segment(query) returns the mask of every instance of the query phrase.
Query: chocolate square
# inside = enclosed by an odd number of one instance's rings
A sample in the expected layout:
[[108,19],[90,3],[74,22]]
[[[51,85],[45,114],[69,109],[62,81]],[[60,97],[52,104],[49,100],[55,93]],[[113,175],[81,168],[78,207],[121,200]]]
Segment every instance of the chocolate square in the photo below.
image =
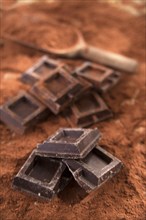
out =
[[[13,187],[17,188],[23,191],[25,191],[38,196],[41,197],[45,198],[50,199],[61,190],[64,188],[66,183],[64,177],[65,176],[64,172],[66,167],[61,161],[46,157],[42,157],[38,155],[37,154],[35,150],[34,150],[24,164],[18,173],[14,178],[13,183]],[[62,175],[63,175],[63,179],[61,180]]]
[[122,166],[122,165],[121,161],[97,145],[84,159],[80,160],[71,160],[63,159],[63,161],[69,169],[72,174],[74,178],[81,187],[85,189],[85,191],[89,193],[91,191],[100,186],[115,175],[115,174],[119,172]]
[[6,125],[17,133],[23,134],[28,127],[38,122],[38,120],[45,118],[49,113],[49,111],[41,102],[37,100],[29,94],[27,92],[21,91],[19,94],[11,99],[3,105],[0,108],[0,120],[6,124],[8,124]]
[[24,83],[32,85],[38,81],[39,81],[45,77],[46,76],[50,75],[50,73],[60,65],[58,61],[52,59],[47,56],[43,56],[39,61],[30,68],[23,73],[20,78],[20,82],[21,81]]
[[79,81],[69,74],[64,69],[60,68],[58,68],[47,77],[45,78],[40,82],[39,82],[33,86],[33,87],[30,91],[31,93],[42,101],[54,114],[58,114],[60,112],[66,107],[74,100],[76,96],[79,92],[81,88],[81,85]]
[[76,101],[74,103],[66,112],[66,117],[69,123],[73,126],[75,125],[79,127],[87,127],[93,124],[107,119],[113,116],[111,111],[102,99],[97,93],[93,91],[89,91],[81,97]]
[[107,91],[112,88],[112,87],[118,83],[121,78],[122,74],[121,73],[114,70],[106,67],[104,66],[89,62],[85,62],[84,64],[77,68],[76,67],[75,73],[80,76],[91,82],[97,90],[103,93]]
[[72,158],[74,159],[79,158],[83,158],[92,150],[100,136],[98,129],[89,129],[69,128],[63,128],[65,129],[60,129],[53,135],[41,144],[38,145],[37,150],[38,154],[56,158]]

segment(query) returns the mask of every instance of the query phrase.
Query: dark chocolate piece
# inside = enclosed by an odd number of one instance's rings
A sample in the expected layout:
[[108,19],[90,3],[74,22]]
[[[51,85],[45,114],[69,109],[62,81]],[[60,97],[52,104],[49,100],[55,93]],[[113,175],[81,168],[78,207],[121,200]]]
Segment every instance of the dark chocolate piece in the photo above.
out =
[[47,56],[43,56],[39,61],[30,68],[24,72],[21,76],[20,81],[23,81],[21,82],[26,83],[32,85],[38,81],[42,79],[46,76],[50,75],[50,74],[53,70],[59,66],[59,62],[52,59]]
[[114,70],[106,67],[104,66],[89,62],[85,62],[81,67],[76,68],[75,73],[78,75],[83,77],[93,83],[94,87],[101,92],[105,92],[111,88],[116,84],[117,84],[121,77],[121,73]]
[[119,72],[115,71],[115,72],[110,75],[112,76],[110,76],[105,80],[102,82],[98,89],[98,90],[100,93],[104,93],[106,92],[113,87],[119,82],[122,77],[122,74]]
[[18,173],[14,178],[13,182],[13,186],[23,191],[25,191],[44,198],[50,199],[57,193],[62,190],[66,185],[68,183],[64,181],[67,179],[61,181],[61,177],[62,175],[64,179],[65,174],[63,172],[65,171],[65,167],[66,167],[61,161],[46,157],[42,157],[38,155],[37,154],[35,150],[34,150],[29,157]]
[[45,118],[50,112],[49,111],[41,102],[37,100],[26,92],[22,91],[19,94],[7,102],[2,106],[0,108],[0,120],[6,124],[7,124],[7,126],[17,133],[23,134],[27,128],[38,122],[38,120]]
[[68,110],[68,113],[66,110],[66,117],[69,123],[74,127],[74,124],[78,126],[79,127],[87,127],[93,124],[107,119],[113,116],[111,111],[102,99],[97,93],[92,91],[92,92],[89,91],[82,97],[77,100]]
[[53,135],[41,144],[39,144],[37,148],[37,152],[38,154],[56,158],[74,158],[72,159],[79,158],[84,158],[94,147],[96,143],[100,136],[98,129],[85,129],[73,128],[75,129],[69,128],[63,128],[65,129],[60,129]]
[[80,82],[81,86],[82,86],[77,95],[75,98],[75,99],[79,99],[79,96],[80,98],[83,94],[84,96],[84,93],[92,89],[93,87],[92,83],[91,83],[82,77],[78,75],[74,72],[72,74],[73,78],[74,77]]
[[79,81],[69,74],[63,69],[62,68],[58,68],[47,77],[45,78],[40,82],[34,85],[30,92],[35,96],[41,100],[54,114],[58,114],[61,111],[73,101],[81,88],[81,83],[80,85]]
[[85,191],[89,193],[92,189],[93,190],[98,187],[109,179],[113,177],[115,174],[119,172],[122,166],[122,165],[121,161],[116,158],[109,153],[98,146],[93,149],[84,159],[80,160],[71,160],[63,159],[63,161],[67,166],[75,179],[81,187],[85,189]]
[[64,190],[64,189],[69,183],[72,179],[73,178],[71,173],[67,167],[66,167],[61,176],[60,181],[58,188],[57,194],[58,193]]

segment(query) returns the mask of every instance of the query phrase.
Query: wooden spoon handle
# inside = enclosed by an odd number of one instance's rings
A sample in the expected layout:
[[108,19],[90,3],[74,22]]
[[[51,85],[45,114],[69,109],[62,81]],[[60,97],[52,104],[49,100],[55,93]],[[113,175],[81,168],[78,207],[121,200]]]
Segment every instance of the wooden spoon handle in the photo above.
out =
[[129,58],[126,57],[112,52],[109,52],[105,50],[99,49],[95,47],[91,46],[86,46],[86,48],[80,51],[80,56],[89,60],[92,61],[100,63],[104,65],[106,65],[119,70],[127,72],[135,72],[138,66],[138,62],[136,60]]

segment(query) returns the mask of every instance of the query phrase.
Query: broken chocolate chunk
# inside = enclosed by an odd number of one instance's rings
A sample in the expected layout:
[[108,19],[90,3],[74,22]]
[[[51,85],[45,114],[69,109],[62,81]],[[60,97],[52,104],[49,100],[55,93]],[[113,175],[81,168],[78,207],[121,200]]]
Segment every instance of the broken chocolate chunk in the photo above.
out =
[[107,119],[111,117],[112,117],[112,112],[102,99],[96,92],[92,91],[91,92],[87,92],[84,96],[79,98],[66,112],[66,117],[69,123],[74,127],[74,124],[79,127],[87,127],[93,124]]
[[6,124],[7,124],[7,126],[17,133],[23,134],[27,128],[35,124],[40,120],[44,118],[50,113],[48,109],[39,101],[37,100],[26,92],[22,91],[18,94],[18,95],[11,99],[2,106],[0,108],[0,120]]
[[110,89],[115,85],[118,83],[121,78],[121,73],[114,70],[101,65],[96,64],[91,62],[85,62],[83,65],[75,69],[77,70],[74,71],[77,75],[81,76],[87,80],[89,80],[94,86],[97,90],[103,93]]
[[39,61],[30,68],[24,72],[20,78],[20,82],[21,80],[24,84],[25,83],[32,85],[38,81],[42,79],[46,76],[50,74],[53,70],[59,66],[59,62],[50,58],[47,56],[43,56]]
[[39,144],[37,148],[37,152],[39,155],[43,155],[56,158],[74,158],[72,159],[80,158],[84,158],[94,147],[96,143],[100,136],[98,129],[83,129],[75,128],[73,129],[69,128],[65,128],[63,129],[59,129],[56,133],[41,144]]
[[[18,173],[14,178],[13,182],[13,186],[23,191],[26,191],[33,194],[44,198],[51,199],[55,194],[64,189],[64,188],[68,182],[67,183],[67,178],[64,173],[66,167],[61,161],[46,157],[42,157],[38,155],[37,154],[35,150],[34,150],[29,157]],[[61,176],[63,177],[61,180]],[[69,180],[69,175],[68,178]]]
[[119,72],[115,71],[112,75],[111,73],[111,77],[110,75],[106,80],[103,81],[98,89],[99,92],[101,93],[105,93],[106,92],[113,87],[119,82],[122,77],[122,74]]
[[75,98],[76,99],[77,99],[82,96],[83,96],[85,92],[90,91],[93,87],[92,83],[91,83],[82,77],[78,75],[74,72],[72,72],[72,76],[76,78],[80,83],[82,87],[81,88]]
[[69,74],[64,69],[60,68],[58,68],[48,76],[41,81],[34,85],[30,92],[44,103],[54,114],[58,114],[61,111],[73,101],[80,90],[81,89],[81,85],[79,81]]
[[122,166],[122,164],[120,160],[119,160],[103,149],[97,145],[84,159],[80,160],[71,160],[63,159],[63,161],[67,166],[75,179],[81,187],[85,189],[85,191],[89,193],[92,189],[93,190],[98,187],[109,179],[113,177],[115,174],[119,172]]

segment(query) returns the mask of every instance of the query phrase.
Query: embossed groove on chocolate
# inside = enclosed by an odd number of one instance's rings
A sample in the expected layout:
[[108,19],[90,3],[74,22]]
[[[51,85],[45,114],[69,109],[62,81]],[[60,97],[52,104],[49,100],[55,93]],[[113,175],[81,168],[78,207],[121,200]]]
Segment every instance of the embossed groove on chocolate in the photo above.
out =
[[0,108],[0,120],[5,123],[8,127],[17,133],[23,134],[27,128],[35,124],[40,120],[48,116],[49,114],[49,110],[40,102],[26,92],[22,91],[19,94],[11,99],[3,105]]
[[73,128],[75,125],[79,127],[87,127],[93,124],[107,119],[112,117],[112,115],[113,115],[111,111],[102,99],[96,92],[92,91],[93,92],[88,92],[82,97],[77,100],[66,112],[66,118]]
[[103,149],[97,145],[84,159],[80,160],[75,160],[63,159],[63,161],[67,166],[72,174],[74,178],[81,187],[85,189],[85,191],[89,193],[91,191],[97,188],[107,181],[108,179],[112,178],[115,174],[119,172],[122,166],[122,164],[120,160],[119,160]]
[[93,83],[94,87],[98,90],[102,92],[105,92],[111,88],[116,84],[117,84],[121,77],[121,73],[114,70],[106,67],[104,66],[89,62],[85,62],[83,65],[77,68],[76,67],[75,73],[80,76],[81,76],[86,79]]
[[34,150],[29,157],[18,173],[14,178],[13,183],[13,187],[20,189],[20,190],[28,192],[37,196],[42,197],[48,199],[50,199],[56,194],[60,191],[64,189],[68,182],[69,176],[66,176],[64,172],[66,167],[61,161],[46,157],[42,157],[38,155],[37,154],[35,150]]
[[72,102],[76,97],[82,87],[82,86],[79,81],[69,74],[63,69],[62,68],[58,68],[54,71],[48,76],[41,81],[34,85],[30,91],[30,92],[46,105],[54,114],[58,114],[60,112]]
[[83,158],[92,150],[96,143],[99,139],[100,135],[98,129],[89,129],[69,128],[63,128],[65,129],[60,129],[53,135],[41,144],[38,144],[37,149],[37,153],[40,155],[52,157],[57,158],[72,158],[74,159],[79,158]]
[[30,68],[23,73],[20,78],[20,82],[21,80],[24,84],[25,83],[32,85],[38,81],[42,79],[46,76],[48,75],[55,69],[60,65],[62,65],[58,62],[60,61],[57,61],[48,57],[49,56],[43,56],[39,61]]

